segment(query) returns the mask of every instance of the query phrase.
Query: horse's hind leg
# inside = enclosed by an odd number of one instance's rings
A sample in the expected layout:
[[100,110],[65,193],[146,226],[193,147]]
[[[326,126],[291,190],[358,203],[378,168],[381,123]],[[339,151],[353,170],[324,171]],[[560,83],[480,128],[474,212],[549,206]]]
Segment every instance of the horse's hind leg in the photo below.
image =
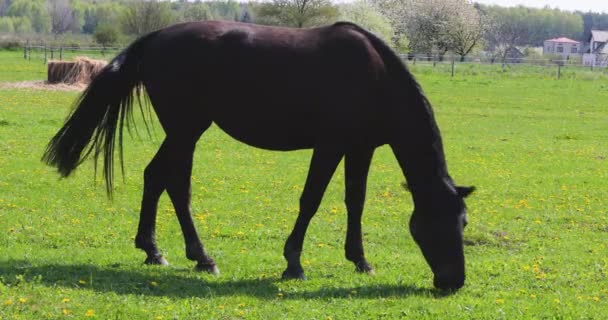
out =
[[345,159],[345,202],[348,214],[348,219],[347,232],[345,246],[345,254],[347,259],[355,264],[357,271],[362,272],[373,273],[373,269],[369,263],[365,260],[362,239],[361,220],[365,199],[367,178],[371,161],[373,154],[373,149],[369,148],[347,153]]
[[343,156],[342,152],[328,148],[315,148],[312,158],[306,182],[300,200],[300,211],[294,227],[286,242],[284,249],[284,256],[287,261],[288,265],[282,276],[285,279],[305,279],[304,272],[300,262],[300,258],[306,231],[310,221],[316,212],[321,202],[324,193],[331,178]]
[[166,185],[166,176],[164,172],[166,166],[167,150],[165,140],[153,159],[146,168],[144,172],[144,188],[141,207],[138,231],[135,240],[135,246],[140,249],[146,252],[147,256],[145,263],[150,264],[168,265],[167,261],[161,255],[157,247],[155,239],[155,224],[157,212],[157,207],[160,196],[165,189]]
[[[167,147],[170,155],[167,170],[167,191],[173,204],[184,236],[187,258],[197,262],[196,270],[203,271],[216,274],[219,273],[214,261],[206,252],[199,238],[191,216],[191,209],[190,205],[191,197],[191,177],[194,151],[196,143],[200,134],[188,137],[169,139]],[[201,132],[205,130],[212,123],[210,122]]]

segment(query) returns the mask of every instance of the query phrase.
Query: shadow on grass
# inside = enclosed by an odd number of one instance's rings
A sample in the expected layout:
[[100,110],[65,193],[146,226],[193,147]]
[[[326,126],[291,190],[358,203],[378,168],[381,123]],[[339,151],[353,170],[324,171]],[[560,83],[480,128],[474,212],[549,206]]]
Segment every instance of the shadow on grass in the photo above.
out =
[[[179,298],[198,297],[207,298],[244,295],[264,299],[277,299],[280,291],[277,284],[284,280],[275,278],[251,279],[229,279],[215,278],[210,280],[205,279],[206,275],[190,271],[182,271],[174,269],[162,269],[158,267],[146,267],[142,266],[141,271],[126,270],[121,266],[99,266],[88,264],[62,265],[63,264],[34,265],[22,260],[0,261],[0,281],[9,287],[17,287],[23,285],[41,285],[49,287],[61,287],[129,295],[161,296]],[[421,288],[409,285],[393,285],[379,284],[377,285],[318,289],[313,291],[281,292],[280,297],[284,299],[350,298],[350,299],[418,296],[445,297],[453,293],[427,288]]]

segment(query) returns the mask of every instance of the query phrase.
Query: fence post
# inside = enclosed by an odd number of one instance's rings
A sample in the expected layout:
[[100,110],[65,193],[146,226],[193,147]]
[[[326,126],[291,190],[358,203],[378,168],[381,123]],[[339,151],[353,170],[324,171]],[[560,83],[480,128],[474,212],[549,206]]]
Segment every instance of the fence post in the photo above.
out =
[[44,62],[46,65],[47,61],[47,47],[45,43],[44,48]]
[[24,59],[27,59],[27,48],[29,41],[29,39],[27,43],[26,41],[26,45],[24,47]]
[[454,77],[455,61],[454,55],[452,53],[451,70],[451,76]]
[[560,79],[561,75],[561,64],[559,61],[557,64],[558,68],[557,73],[557,79]]
[[60,47],[59,50],[59,60],[62,61],[63,47]]
[[52,47],[50,47],[50,59],[53,60],[54,58],[54,48]]

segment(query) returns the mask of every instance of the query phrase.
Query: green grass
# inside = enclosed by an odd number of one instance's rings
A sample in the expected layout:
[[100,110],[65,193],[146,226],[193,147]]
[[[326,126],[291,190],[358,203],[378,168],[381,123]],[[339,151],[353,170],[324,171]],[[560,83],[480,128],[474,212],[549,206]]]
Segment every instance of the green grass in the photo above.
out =
[[[204,243],[217,262],[223,275],[215,277],[192,271],[193,264],[184,257],[183,237],[169,201],[164,195],[159,206],[158,243],[172,266],[164,268],[141,265],[146,255],[132,247],[138,219],[143,169],[158,147],[163,135],[158,125],[153,139],[132,137],[126,141],[126,174],[123,182],[118,179],[113,203],[106,200],[101,177],[94,183],[92,163],[87,162],[69,179],[59,180],[57,174],[39,160],[46,143],[61,125],[77,93],[0,89],[0,319],[85,318],[150,319],[273,318],[304,319],[395,318],[430,319],[603,319],[608,308],[608,200],[608,108],[608,80],[546,79],[535,73],[514,75],[481,73],[451,78],[446,73],[415,71],[432,102],[444,137],[450,172],[459,184],[476,185],[479,189],[468,201],[470,223],[466,230],[467,285],[455,294],[444,296],[432,290],[432,274],[406,229],[412,205],[409,195],[399,186],[403,179],[388,147],[378,148],[372,164],[364,222],[365,252],[378,273],[374,277],[356,274],[352,265],[344,259],[345,217],[342,170],[338,171],[306,236],[303,258],[309,281],[280,281],[284,266],[281,249],[296,217],[299,194],[306,175],[310,151],[283,153],[258,150],[236,142],[213,126],[198,143],[193,176],[193,204],[195,220]],[[0,52],[0,81],[44,78],[44,68],[19,59],[19,53]]]

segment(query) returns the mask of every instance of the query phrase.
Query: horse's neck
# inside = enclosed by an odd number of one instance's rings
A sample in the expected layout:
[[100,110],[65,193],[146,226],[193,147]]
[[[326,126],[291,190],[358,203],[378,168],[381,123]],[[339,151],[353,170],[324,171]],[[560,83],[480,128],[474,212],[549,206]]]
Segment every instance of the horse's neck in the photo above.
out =
[[420,140],[415,137],[406,138],[401,142],[393,144],[391,146],[406,179],[416,206],[418,206],[429,201],[433,201],[432,196],[435,192],[447,187],[450,179],[447,169],[441,138],[439,132],[436,128],[428,129],[432,131],[431,136],[423,135],[426,137]]

